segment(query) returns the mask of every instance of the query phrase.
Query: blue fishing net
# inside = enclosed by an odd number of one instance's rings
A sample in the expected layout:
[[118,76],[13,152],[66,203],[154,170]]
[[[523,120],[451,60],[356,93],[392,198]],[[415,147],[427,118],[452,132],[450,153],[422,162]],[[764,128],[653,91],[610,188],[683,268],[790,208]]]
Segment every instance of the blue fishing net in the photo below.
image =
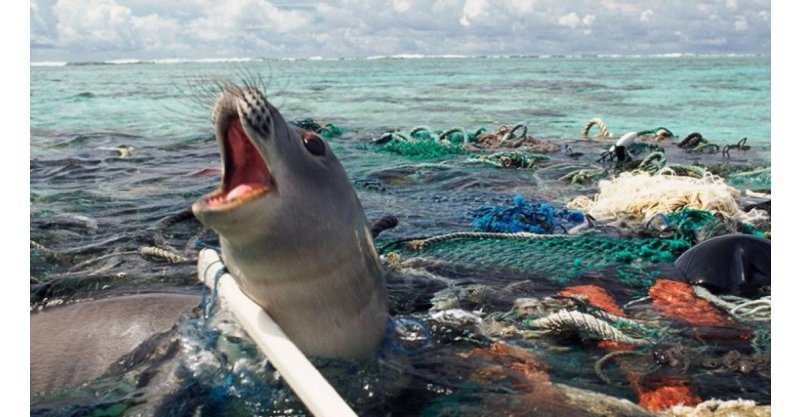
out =
[[513,198],[513,207],[483,207],[475,210],[472,225],[477,231],[510,233],[527,232],[541,234],[551,234],[560,231],[566,231],[571,227],[581,224],[585,219],[584,213],[578,211],[570,210],[565,208],[557,209],[546,203],[535,203],[526,201],[522,195],[517,194]]

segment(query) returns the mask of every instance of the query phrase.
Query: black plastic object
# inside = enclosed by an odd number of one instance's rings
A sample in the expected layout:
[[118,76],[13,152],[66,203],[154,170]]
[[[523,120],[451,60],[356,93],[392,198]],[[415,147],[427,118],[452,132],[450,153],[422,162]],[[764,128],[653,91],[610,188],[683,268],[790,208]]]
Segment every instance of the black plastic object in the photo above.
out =
[[702,242],[688,250],[675,261],[675,265],[682,275],[683,280],[694,285],[701,285],[713,292],[737,295],[752,295],[762,286],[771,285],[771,244],[770,240],[750,235],[740,234],[733,234],[716,237]]

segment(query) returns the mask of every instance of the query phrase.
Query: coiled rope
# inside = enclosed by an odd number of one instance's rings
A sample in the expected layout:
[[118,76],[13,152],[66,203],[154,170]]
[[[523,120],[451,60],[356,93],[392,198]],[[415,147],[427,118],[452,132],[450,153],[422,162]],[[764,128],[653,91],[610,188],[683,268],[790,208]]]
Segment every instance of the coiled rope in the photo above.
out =
[[608,129],[605,123],[602,119],[598,118],[594,118],[588,121],[583,129],[582,136],[584,138],[589,138],[589,133],[592,127],[596,125],[599,127],[600,131],[598,137],[603,138],[611,138],[613,135]]
[[600,340],[607,340],[637,346],[646,346],[654,343],[650,340],[628,336],[608,322],[593,315],[577,311],[570,311],[563,309],[562,310],[539,319],[529,321],[525,324],[534,329],[541,329],[550,332],[578,332],[583,336],[591,339]]
[[522,138],[527,137],[527,133],[528,129],[526,124],[517,124],[511,129],[506,133],[503,136],[500,142],[502,143],[517,137],[514,133],[519,129],[522,128],[522,134],[518,136]]

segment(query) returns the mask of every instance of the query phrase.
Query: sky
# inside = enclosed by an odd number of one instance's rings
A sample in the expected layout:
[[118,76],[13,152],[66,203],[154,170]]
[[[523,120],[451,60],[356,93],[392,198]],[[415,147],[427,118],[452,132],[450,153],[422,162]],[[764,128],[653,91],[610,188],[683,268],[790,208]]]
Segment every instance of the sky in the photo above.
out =
[[79,62],[129,59],[274,58],[327,58],[405,55],[466,55],[659,54],[682,53],[709,54],[771,54],[771,5],[769,0],[714,0],[710,1],[616,0],[359,0],[310,1],[299,0],[30,0],[30,60]]

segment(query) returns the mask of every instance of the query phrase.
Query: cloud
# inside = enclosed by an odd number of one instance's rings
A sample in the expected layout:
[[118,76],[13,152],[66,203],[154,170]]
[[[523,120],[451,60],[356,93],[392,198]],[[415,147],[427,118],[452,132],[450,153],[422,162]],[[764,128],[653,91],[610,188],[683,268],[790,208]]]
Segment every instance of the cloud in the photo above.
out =
[[58,21],[57,26],[60,45],[86,45],[97,49],[112,48],[128,49],[136,46],[138,40],[134,33],[132,12],[129,8],[119,5],[113,0],[60,0],[52,7]]
[[735,21],[734,26],[736,31],[744,31],[748,30],[749,26],[747,19],[745,16],[738,16]]
[[594,22],[596,20],[596,16],[592,15],[586,15],[581,19],[576,12],[572,12],[568,14],[561,16],[557,20],[559,25],[569,27],[573,29],[581,25],[587,26],[591,26]]
[[713,0],[666,2],[655,0],[577,0],[570,2],[551,0],[509,0],[502,2],[487,0],[67,0],[30,0],[32,60],[86,60],[130,58],[144,59],[182,57],[188,58],[248,56],[253,57],[361,56],[405,54],[455,54],[472,55],[529,54],[712,52],[770,52],[770,0]]
[[561,16],[558,19],[558,24],[563,26],[567,26],[573,28],[577,27],[581,22],[581,20],[575,12],[572,12],[567,15]]
[[48,24],[42,15],[41,10],[38,4],[35,0],[32,0],[30,4],[30,13],[31,17],[30,20],[31,30],[30,39],[32,47],[34,46],[39,47],[48,47],[53,46],[55,40]]
[[645,23],[650,23],[651,19],[654,14],[654,13],[652,9],[648,9],[641,13],[640,18],[640,22]]
[[466,0],[459,22],[463,26],[469,26],[474,22],[479,20],[488,18],[489,2],[486,0]]
[[308,26],[310,22],[305,12],[294,10],[286,10],[278,8],[269,2],[262,0],[225,0],[216,2],[212,6],[206,8],[203,16],[190,22],[190,26],[196,31],[197,36],[205,39],[232,40],[237,39],[239,34],[243,33],[258,31],[282,34]]

